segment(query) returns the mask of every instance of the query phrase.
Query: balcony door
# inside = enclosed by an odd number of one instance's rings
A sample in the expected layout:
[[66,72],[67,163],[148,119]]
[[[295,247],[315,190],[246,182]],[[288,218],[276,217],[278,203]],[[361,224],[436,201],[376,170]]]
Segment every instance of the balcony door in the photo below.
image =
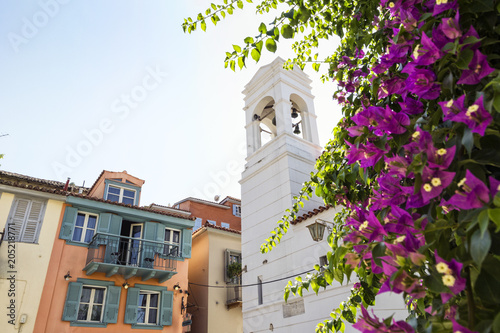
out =
[[136,223],[138,224],[130,224],[130,231],[128,243],[127,256],[127,265],[134,266],[139,266],[141,253],[141,243],[143,228],[142,224]]

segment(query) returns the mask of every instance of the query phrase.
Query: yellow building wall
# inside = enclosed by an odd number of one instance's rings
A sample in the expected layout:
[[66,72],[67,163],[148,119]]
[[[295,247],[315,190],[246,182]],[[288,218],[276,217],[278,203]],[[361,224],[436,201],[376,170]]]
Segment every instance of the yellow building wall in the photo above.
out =
[[[192,255],[190,260],[189,258],[189,282],[204,285],[208,285],[209,265],[209,253],[208,255],[209,242],[208,233],[204,230],[199,230],[197,236],[196,234],[192,241]],[[188,312],[192,313],[192,319],[191,332],[196,333],[207,333],[208,315],[208,288],[191,284],[189,289],[190,295],[188,298],[189,303],[197,306],[188,308]]]
[[[208,332],[227,333],[242,333],[243,329],[242,310],[241,306],[237,306],[230,309],[226,308],[227,292],[225,288],[208,288]],[[213,229],[208,229],[209,233],[209,260],[210,266],[208,284],[213,285],[225,286],[224,275],[225,255],[226,249],[237,251],[241,251],[241,235],[239,234]]]
[[[3,333],[20,332],[33,332],[36,317],[48,267],[52,249],[62,211],[64,196],[61,201],[51,199],[47,200],[42,224],[37,244],[25,243],[14,243],[9,245],[7,227],[3,242],[0,247],[0,307],[2,311],[0,326]],[[0,231],[5,227],[15,198],[15,194],[3,192],[0,198]],[[9,317],[10,311],[11,304],[15,305],[15,316]],[[18,323],[22,315],[26,315],[26,322],[22,324]],[[9,266],[13,264],[14,270]],[[15,262],[9,261],[9,259],[15,260]]]

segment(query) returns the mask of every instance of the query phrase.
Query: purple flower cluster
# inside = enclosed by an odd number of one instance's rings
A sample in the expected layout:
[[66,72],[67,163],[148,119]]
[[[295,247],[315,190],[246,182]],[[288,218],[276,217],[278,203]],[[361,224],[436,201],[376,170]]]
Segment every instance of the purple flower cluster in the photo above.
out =
[[[453,80],[459,87],[476,85],[494,71],[480,50],[479,36],[472,26],[465,30],[460,26],[459,6],[457,0],[382,0],[380,4],[389,17],[379,29],[384,29],[390,42],[386,52],[371,68],[371,72],[367,74],[363,51],[356,49],[354,58],[344,56],[339,64],[349,76],[338,84],[344,90],[336,96],[340,103],[346,103],[349,94],[363,94],[358,89],[366,79],[375,85],[372,106],[366,96],[357,96],[363,104],[350,119],[351,123],[344,123],[348,132],[346,156],[348,164],[358,163],[361,168],[377,167],[376,184],[368,205],[351,203],[352,213],[345,223],[349,231],[344,238],[344,244],[352,244],[353,251],[345,256],[348,265],[365,267],[381,277],[382,285],[379,292],[404,293],[414,300],[425,297],[428,291],[425,285],[425,274],[433,274],[440,277],[440,284],[449,291],[440,294],[442,304],[446,304],[465,289],[466,281],[462,274],[462,264],[454,259],[447,261],[425,247],[424,230],[429,223],[427,219],[428,207],[441,207],[446,215],[454,210],[475,209],[490,205],[500,188],[500,182],[492,177],[482,180],[466,169],[464,179],[455,179],[464,173],[456,166],[457,144],[448,136],[433,138],[429,128],[421,125],[430,112],[439,116],[439,123],[449,127],[455,125],[483,137],[494,118],[485,107],[482,94],[477,98],[466,93],[444,101],[444,89],[436,74],[437,62],[446,56],[458,59],[468,54],[470,60]],[[362,308],[362,316],[354,326],[364,332],[413,332],[413,328],[404,322],[395,322],[389,326]],[[373,247],[374,243],[384,243],[386,251],[382,257],[374,258]],[[438,22],[423,32],[425,21],[423,13],[430,13]],[[471,332],[455,322],[455,311],[447,318],[453,322],[454,331]],[[437,110],[425,109],[430,105]],[[379,172],[381,164],[386,166]],[[431,273],[429,268],[435,262]]]

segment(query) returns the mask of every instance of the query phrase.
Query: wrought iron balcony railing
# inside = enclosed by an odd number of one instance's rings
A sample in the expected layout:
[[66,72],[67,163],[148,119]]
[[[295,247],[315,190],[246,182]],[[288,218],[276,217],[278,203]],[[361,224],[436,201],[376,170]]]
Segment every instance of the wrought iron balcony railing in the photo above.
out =
[[227,297],[226,306],[229,307],[240,305],[242,301],[242,289],[241,284],[229,284],[229,282],[226,286],[227,293]]
[[142,276],[144,280],[154,277],[164,280],[169,278],[176,273],[177,258],[180,254],[179,244],[167,242],[161,242],[128,237],[111,234],[101,233],[96,233],[89,245],[85,270],[87,271],[87,275],[97,272],[105,272],[109,276],[116,274],[120,274],[128,278],[132,276]]

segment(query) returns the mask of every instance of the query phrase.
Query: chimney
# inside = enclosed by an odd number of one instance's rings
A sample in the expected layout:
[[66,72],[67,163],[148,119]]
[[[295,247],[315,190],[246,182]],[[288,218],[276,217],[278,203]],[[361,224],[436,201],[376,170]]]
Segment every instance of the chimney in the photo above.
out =
[[66,191],[67,191],[69,185],[70,179],[70,177],[68,177],[68,178],[65,185],[63,190]]

